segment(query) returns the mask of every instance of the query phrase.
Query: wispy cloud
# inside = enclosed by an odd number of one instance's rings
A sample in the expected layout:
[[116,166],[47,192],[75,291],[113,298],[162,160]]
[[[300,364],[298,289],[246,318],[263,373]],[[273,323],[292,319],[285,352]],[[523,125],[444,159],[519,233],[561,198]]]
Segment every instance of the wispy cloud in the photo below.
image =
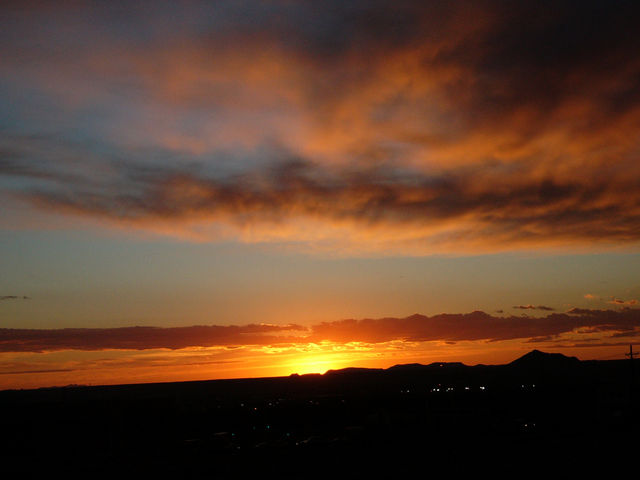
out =
[[[108,223],[203,239],[234,238],[249,242],[297,242],[337,250],[413,253],[481,251],[578,245],[593,249],[640,243],[640,165],[636,162],[640,124],[640,34],[634,26],[640,7],[633,2],[555,2],[553,10],[541,13],[538,2],[520,2],[515,6],[496,1],[473,3],[376,2],[268,3],[258,6],[228,1],[191,3],[189,9],[143,1],[132,15],[109,16],[103,3],[86,1],[58,9],[43,1],[27,10],[4,5],[0,96],[12,105],[0,139],[0,187],[44,210],[86,216]],[[103,19],[100,29],[87,28],[94,15]]]
[[0,296],[0,301],[13,300],[30,300],[30,297],[22,295],[23,296],[13,295],[3,295],[5,296]]
[[[227,178],[216,178],[193,172],[170,169],[121,166],[100,182],[84,183],[79,187],[60,181],[63,186],[36,187],[20,195],[41,208],[97,218],[144,228],[190,233],[197,232],[214,237],[222,232],[245,241],[337,242],[345,247],[357,245],[366,250],[391,249],[418,252],[456,250],[488,250],[559,244],[570,239],[597,242],[635,242],[640,228],[635,210],[622,206],[638,193],[616,184],[598,186],[596,191],[572,180],[532,179],[528,182],[495,190],[493,182],[507,184],[511,181],[500,174],[485,186],[477,182],[477,169],[431,175],[383,167],[354,171],[343,168],[314,166],[308,162],[290,161],[264,170]],[[615,226],[610,225],[611,215],[619,219]],[[629,226],[621,230],[619,222]]]
[[535,306],[531,304],[526,304],[528,305],[519,305],[511,307],[514,309],[529,310],[554,311],[556,310],[554,308],[542,305]]

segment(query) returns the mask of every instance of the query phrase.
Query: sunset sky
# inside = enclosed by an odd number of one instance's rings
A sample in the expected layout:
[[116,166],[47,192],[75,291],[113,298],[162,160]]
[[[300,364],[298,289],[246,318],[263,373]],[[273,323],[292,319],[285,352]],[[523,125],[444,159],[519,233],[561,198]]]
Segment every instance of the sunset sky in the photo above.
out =
[[379,367],[416,362],[506,363],[534,348],[590,359],[621,358],[640,333],[640,7],[637,1],[158,1],[1,2],[0,45],[0,389],[82,384],[107,384],[284,375],[352,366]]

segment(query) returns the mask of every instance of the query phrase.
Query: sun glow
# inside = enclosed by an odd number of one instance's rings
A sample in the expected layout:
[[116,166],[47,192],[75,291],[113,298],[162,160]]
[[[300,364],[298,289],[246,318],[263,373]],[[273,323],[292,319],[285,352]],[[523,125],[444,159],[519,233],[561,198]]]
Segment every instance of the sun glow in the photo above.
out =
[[292,360],[283,366],[283,371],[286,371],[286,374],[294,374],[292,373],[303,374],[317,373],[324,374],[327,370],[343,368],[345,365],[333,355],[321,354],[323,355],[304,355]]

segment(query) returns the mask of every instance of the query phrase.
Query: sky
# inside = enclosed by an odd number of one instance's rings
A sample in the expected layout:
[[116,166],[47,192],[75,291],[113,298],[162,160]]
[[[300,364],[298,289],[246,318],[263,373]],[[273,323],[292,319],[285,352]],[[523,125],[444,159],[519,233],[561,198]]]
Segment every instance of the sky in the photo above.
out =
[[272,376],[318,372],[351,366],[380,367],[417,362],[506,363],[534,348],[590,359],[621,358],[640,333],[640,113],[640,5],[633,1],[224,1],[194,1],[99,2],[6,1],[0,7],[0,345],[0,389]]

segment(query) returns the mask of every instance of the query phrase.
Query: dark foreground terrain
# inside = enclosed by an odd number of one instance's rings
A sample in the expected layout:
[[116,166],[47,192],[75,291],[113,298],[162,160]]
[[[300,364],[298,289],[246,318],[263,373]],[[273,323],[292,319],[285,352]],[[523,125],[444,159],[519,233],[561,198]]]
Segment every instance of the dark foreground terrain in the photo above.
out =
[[430,477],[463,473],[483,477],[498,472],[518,475],[596,472],[619,473],[635,462],[637,448],[635,404],[631,361],[587,361],[534,351],[508,365],[471,367],[455,363],[397,366],[385,370],[349,369],[314,375],[274,378],[95,387],[76,387],[0,392],[0,462],[0,478],[31,478],[56,472],[85,478],[152,477],[193,478],[237,478],[244,473],[259,477],[296,478],[323,477]]

